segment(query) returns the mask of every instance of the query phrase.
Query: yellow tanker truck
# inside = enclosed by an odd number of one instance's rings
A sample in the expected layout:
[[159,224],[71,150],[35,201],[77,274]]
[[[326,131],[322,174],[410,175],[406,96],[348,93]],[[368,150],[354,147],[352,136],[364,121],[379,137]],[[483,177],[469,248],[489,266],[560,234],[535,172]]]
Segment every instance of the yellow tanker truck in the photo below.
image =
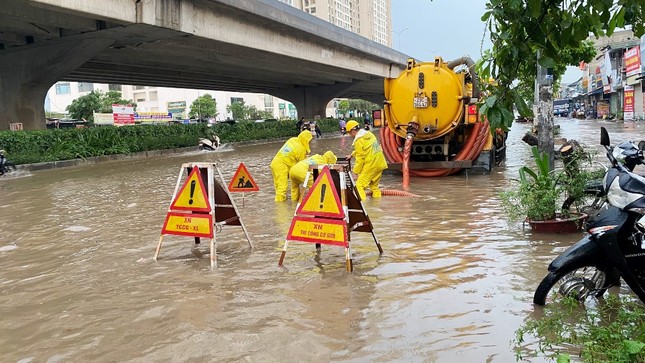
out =
[[480,97],[478,78],[474,71],[474,62],[469,58],[465,57],[445,63],[441,57],[436,57],[434,61],[417,63],[414,59],[408,59],[407,68],[396,78],[386,78],[385,83],[385,99],[384,106],[386,127],[381,127],[380,136],[384,152],[392,169],[401,169],[404,179],[404,186],[408,184],[409,175],[431,177],[448,175],[467,169],[488,172],[505,158],[505,147],[506,133],[500,130],[491,132],[488,121],[478,115],[477,103]]

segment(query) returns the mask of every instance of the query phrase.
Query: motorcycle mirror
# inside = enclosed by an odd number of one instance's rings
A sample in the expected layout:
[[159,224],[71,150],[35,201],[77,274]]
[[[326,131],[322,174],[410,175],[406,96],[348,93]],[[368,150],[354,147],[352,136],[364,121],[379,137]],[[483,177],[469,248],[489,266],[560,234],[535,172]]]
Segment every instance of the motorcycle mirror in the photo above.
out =
[[641,140],[638,144],[638,148],[641,150],[645,150],[645,140]]
[[603,146],[610,146],[610,139],[607,130],[603,127],[601,127],[601,133],[600,144]]

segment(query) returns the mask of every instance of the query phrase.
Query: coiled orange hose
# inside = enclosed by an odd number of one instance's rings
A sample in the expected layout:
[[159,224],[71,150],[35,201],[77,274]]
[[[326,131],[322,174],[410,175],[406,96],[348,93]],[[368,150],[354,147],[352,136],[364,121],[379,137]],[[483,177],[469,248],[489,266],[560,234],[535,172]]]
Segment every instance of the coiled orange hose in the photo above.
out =
[[[398,163],[402,163],[403,183],[404,188],[409,187],[409,175],[427,177],[431,177],[446,176],[458,172],[462,168],[442,169],[419,169],[409,170],[409,159],[411,151],[412,142],[412,138],[406,139],[403,151],[399,151],[399,146],[397,136],[387,127],[382,127],[380,131],[381,142],[385,155],[390,162]],[[455,157],[453,161],[472,161],[477,158],[486,142],[490,127],[488,121],[484,121],[475,123],[465,144]]]

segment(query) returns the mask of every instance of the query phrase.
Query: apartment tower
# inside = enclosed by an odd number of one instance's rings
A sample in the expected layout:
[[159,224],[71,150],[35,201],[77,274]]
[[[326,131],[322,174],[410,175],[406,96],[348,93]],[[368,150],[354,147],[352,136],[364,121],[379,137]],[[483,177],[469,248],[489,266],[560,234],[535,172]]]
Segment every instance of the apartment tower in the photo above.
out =
[[282,2],[304,11],[328,22],[381,44],[391,47],[391,0],[279,0]]

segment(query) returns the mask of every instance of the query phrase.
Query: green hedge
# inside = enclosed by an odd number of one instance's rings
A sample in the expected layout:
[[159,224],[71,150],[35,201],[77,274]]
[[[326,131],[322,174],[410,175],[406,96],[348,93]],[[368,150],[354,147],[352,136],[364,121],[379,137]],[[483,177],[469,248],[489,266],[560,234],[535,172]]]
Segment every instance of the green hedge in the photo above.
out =
[[[291,137],[297,135],[296,120],[287,121],[270,121],[262,123],[244,122],[233,124],[220,123],[210,128],[205,124],[140,125],[124,127],[99,127],[63,129],[52,129],[32,131],[0,131],[0,149],[6,149],[7,158],[16,164],[24,164],[108,155],[133,153],[143,151],[197,146],[198,139],[206,136],[211,128],[223,143]],[[338,121],[334,119],[324,119],[317,122],[323,132],[338,132]]]

